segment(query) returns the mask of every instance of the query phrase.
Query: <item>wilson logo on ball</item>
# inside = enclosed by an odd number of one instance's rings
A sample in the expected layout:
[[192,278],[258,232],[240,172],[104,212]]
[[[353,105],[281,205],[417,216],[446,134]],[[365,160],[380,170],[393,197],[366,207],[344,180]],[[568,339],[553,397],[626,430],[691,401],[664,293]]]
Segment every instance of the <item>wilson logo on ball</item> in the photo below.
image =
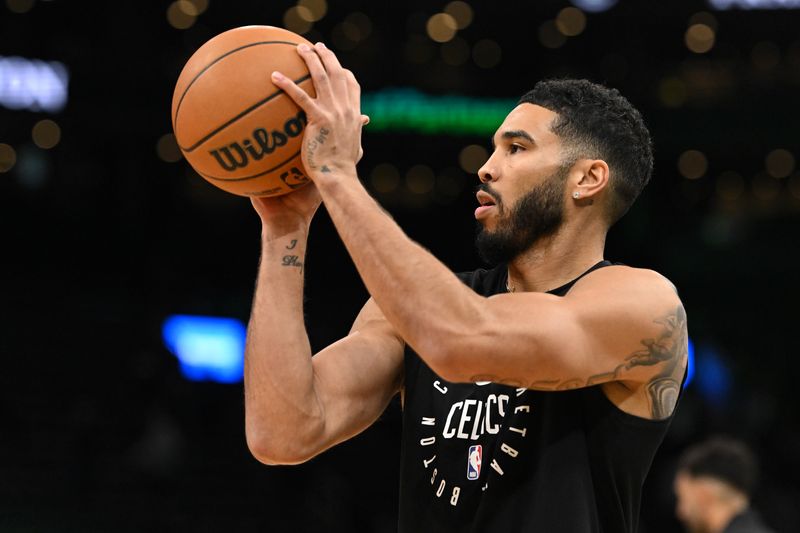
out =
[[284,123],[282,131],[275,130],[269,131],[264,128],[257,128],[252,133],[252,139],[245,139],[240,143],[236,141],[225,146],[212,149],[209,152],[224,170],[231,171],[248,166],[251,160],[259,161],[264,157],[271,154],[276,150],[286,145],[289,139],[301,136],[308,121],[304,111],[300,111],[296,116],[289,119]]

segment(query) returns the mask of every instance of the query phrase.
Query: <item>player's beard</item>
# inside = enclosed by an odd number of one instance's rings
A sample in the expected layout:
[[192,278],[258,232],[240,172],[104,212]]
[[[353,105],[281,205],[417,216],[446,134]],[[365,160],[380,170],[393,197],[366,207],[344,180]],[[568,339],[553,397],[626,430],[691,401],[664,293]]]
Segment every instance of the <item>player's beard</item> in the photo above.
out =
[[481,258],[490,265],[510,262],[531,247],[542,238],[554,234],[563,223],[564,201],[563,193],[569,166],[564,165],[527,193],[512,207],[507,207],[502,203],[502,198],[485,182],[478,187],[492,196],[495,200],[498,212],[498,219],[495,229],[489,231],[478,221],[477,226],[476,247]]

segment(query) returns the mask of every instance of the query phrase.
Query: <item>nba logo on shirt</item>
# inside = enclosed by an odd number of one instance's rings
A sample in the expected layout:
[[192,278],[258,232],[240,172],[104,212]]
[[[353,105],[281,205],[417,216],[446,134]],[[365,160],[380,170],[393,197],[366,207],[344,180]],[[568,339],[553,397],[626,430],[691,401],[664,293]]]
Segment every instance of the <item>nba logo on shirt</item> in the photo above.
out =
[[468,459],[467,480],[477,480],[480,474],[482,458],[482,445],[474,445],[469,448],[468,455]]

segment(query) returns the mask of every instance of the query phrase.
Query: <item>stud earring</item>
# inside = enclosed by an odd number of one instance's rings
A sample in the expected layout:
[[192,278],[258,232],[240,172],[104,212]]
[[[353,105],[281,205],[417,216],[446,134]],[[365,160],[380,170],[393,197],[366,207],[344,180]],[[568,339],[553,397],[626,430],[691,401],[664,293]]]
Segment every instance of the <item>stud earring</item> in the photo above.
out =
[[572,196],[573,196],[574,199],[579,199],[580,197],[580,193],[579,191],[575,191]]

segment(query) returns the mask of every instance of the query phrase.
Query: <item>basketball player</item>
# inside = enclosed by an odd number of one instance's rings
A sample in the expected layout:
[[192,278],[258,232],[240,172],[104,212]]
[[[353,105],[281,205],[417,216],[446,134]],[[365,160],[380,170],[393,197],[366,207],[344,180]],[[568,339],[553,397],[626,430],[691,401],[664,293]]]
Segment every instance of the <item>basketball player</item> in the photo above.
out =
[[675,512],[689,533],[775,533],[763,523],[758,512],[751,505],[751,498],[758,479],[758,462],[752,451],[742,442],[724,437],[717,437],[690,447],[681,457],[674,485],[677,503]]
[[[356,171],[363,122],[358,83],[323,44],[298,49],[313,76],[317,97],[313,99],[278,72],[272,79],[307,112],[308,122],[301,156],[313,184],[286,196],[252,200],[262,222],[262,254],[246,349],[246,432],[251,453],[266,464],[298,464],[361,432],[376,420],[394,395],[401,392],[404,412],[399,530],[403,532],[634,532],[637,528],[642,483],[674,413],[686,364],[687,342],[686,315],[672,283],[653,271],[615,265],[603,259],[606,230],[628,209],[651,175],[652,158],[649,134],[638,112],[617,92],[582,80],[541,81],[508,115],[493,137],[494,151],[480,170],[475,217],[482,228],[477,241],[482,256],[497,267],[456,275],[404,233],[362,187]],[[325,205],[370,294],[349,335],[312,357],[303,320],[303,268],[309,224],[321,200]]]

